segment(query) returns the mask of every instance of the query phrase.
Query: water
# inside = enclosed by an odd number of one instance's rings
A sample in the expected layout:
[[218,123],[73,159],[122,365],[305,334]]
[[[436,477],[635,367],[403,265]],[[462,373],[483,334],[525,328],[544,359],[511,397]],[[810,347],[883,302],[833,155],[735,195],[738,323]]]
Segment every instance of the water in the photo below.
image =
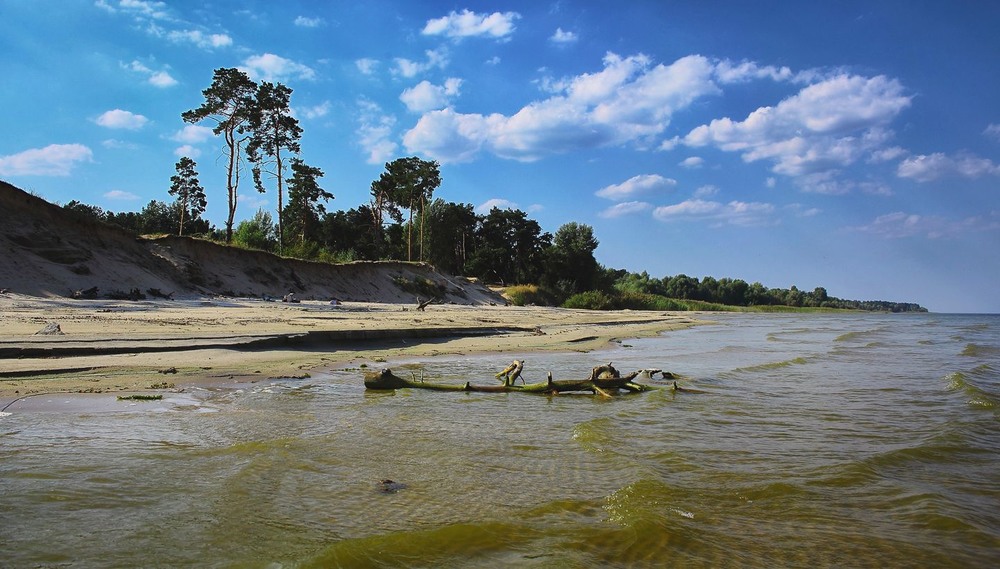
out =
[[[191,389],[156,402],[126,402],[107,395],[50,395],[19,401],[0,420],[0,566],[7,567],[697,567],[992,567],[1000,553],[1000,316],[853,315],[712,315],[718,323],[625,343],[590,354],[525,354],[527,379],[542,380],[549,369],[559,378],[585,377],[592,366],[611,361],[622,371],[655,366],[688,376],[679,384],[705,393],[659,391],[604,400],[585,395],[474,394],[415,390],[365,392],[359,371],[334,371],[303,380],[270,381],[233,388]],[[488,384],[513,356],[509,354],[393,363],[394,372],[439,380]],[[382,478],[406,485],[394,493],[380,492]]]

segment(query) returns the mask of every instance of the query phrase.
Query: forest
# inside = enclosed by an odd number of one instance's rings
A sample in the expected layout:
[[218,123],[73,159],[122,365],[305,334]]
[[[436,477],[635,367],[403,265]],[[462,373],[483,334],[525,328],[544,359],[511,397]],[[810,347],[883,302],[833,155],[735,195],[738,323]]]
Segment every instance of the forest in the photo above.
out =
[[[441,183],[439,163],[415,157],[402,157],[385,164],[384,172],[370,184],[370,202],[345,210],[327,211],[325,204],[335,196],[321,188],[322,170],[304,162],[300,142],[302,131],[290,108],[291,89],[279,83],[255,82],[239,69],[218,68],[201,107],[184,112],[181,119],[192,124],[208,122],[223,142],[221,163],[225,169],[228,216],[222,230],[202,218],[208,200],[193,159],[181,157],[166,192],[172,199],[150,201],[141,211],[116,213],[76,201],[65,204],[64,209],[141,234],[174,234],[194,236],[289,257],[335,263],[362,260],[398,260],[426,262],[445,272],[507,287],[507,294],[515,304],[534,304],[599,309],[719,310],[725,307],[783,307],[904,312],[925,310],[920,305],[902,302],[845,300],[829,296],[822,286],[811,291],[771,288],[737,279],[678,275],[659,277],[601,266],[593,255],[599,244],[590,225],[568,222],[550,234],[522,210],[494,208],[486,214],[477,214],[472,204],[452,203],[432,196]],[[235,223],[238,190],[248,171],[256,192],[275,192],[277,207],[273,213],[260,209],[252,218]]]

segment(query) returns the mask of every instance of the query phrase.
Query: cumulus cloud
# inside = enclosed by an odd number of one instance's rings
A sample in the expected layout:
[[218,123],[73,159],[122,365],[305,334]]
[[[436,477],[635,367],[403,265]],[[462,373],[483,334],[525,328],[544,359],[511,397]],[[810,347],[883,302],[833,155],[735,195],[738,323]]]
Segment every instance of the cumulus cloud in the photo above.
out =
[[228,35],[223,33],[208,33],[195,29],[187,30],[175,30],[164,33],[166,38],[176,43],[190,43],[202,49],[213,49],[231,46],[233,42],[232,38]]
[[397,143],[391,140],[392,131],[396,121],[395,117],[384,114],[380,106],[368,99],[362,99],[357,102],[359,108],[358,119],[359,126],[356,131],[359,144],[368,155],[366,162],[370,164],[380,164],[386,162],[394,156],[398,147]]
[[495,12],[491,14],[480,14],[465,9],[459,13],[452,11],[446,16],[439,18],[428,20],[422,32],[425,35],[442,35],[449,38],[458,39],[469,37],[487,37],[497,39],[507,38],[515,29],[514,22],[521,17],[517,12]]
[[369,58],[362,58],[355,61],[355,64],[357,68],[362,74],[369,75],[373,74],[376,70],[379,64],[378,60],[373,59]]
[[578,39],[578,35],[571,31],[564,31],[560,26],[549,39],[552,42],[556,44],[567,44],[576,42]]
[[146,19],[169,19],[166,3],[161,1],[143,0],[120,0],[116,2],[108,0],[96,0],[95,6],[113,14],[123,13],[137,18]]
[[170,136],[170,140],[190,144],[196,144],[204,142],[214,136],[213,128],[196,125],[187,125]]
[[165,71],[153,72],[148,79],[148,81],[151,85],[162,88],[172,87],[178,84],[178,81],[171,76],[168,72]]
[[133,193],[127,191],[121,190],[112,190],[102,194],[105,198],[113,200],[132,201],[139,199],[139,196]]
[[116,109],[107,111],[99,116],[95,121],[98,125],[108,128],[119,129],[136,130],[140,129],[148,123],[148,119],[142,115],[119,109]]
[[803,189],[828,193],[840,193],[840,188],[833,188],[832,174],[870,154],[886,142],[890,134],[884,127],[911,103],[911,99],[898,81],[881,76],[871,78],[854,75],[840,74],[810,85],[772,107],[761,107],[749,114],[743,122],[722,117],[692,130],[682,139],[685,144],[695,147],[711,145],[725,151],[740,152],[745,162],[764,160],[773,162],[772,172],[795,177],[822,176],[803,185]]
[[771,204],[756,202],[750,202],[732,201],[728,203],[724,203],[699,199],[691,199],[677,204],[658,207],[653,210],[653,217],[661,222],[682,221],[706,221],[716,225],[760,226],[773,224],[773,214],[776,208]]
[[710,185],[703,185],[696,189],[693,195],[696,198],[705,198],[713,196],[719,193],[719,189],[717,186],[708,184]]
[[877,149],[872,152],[869,161],[873,163],[881,163],[895,160],[907,154],[906,150],[897,146],[883,148]]
[[704,159],[696,156],[692,156],[685,159],[678,164],[685,168],[692,169],[696,169],[701,168],[704,164]]
[[307,66],[271,53],[251,56],[245,60],[242,69],[252,78],[272,82],[276,81],[283,82],[293,79],[310,80],[315,79],[315,71]]
[[615,200],[619,200],[634,196],[636,194],[671,188],[677,185],[677,181],[673,179],[663,177],[659,175],[653,174],[651,175],[637,175],[619,184],[612,184],[599,190],[594,194],[600,197]]
[[443,85],[434,85],[425,80],[413,87],[403,91],[399,98],[411,112],[423,112],[448,106],[452,98],[456,97],[463,81],[457,78],[448,78]]
[[395,67],[392,71],[393,74],[407,78],[412,78],[419,74],[435,68],[439,68],[443,69],[449,62],[449,56],[447,50],[443,48],[433,50],[425,50],[426,61],[415,61],[405,58],[394,58]]
[[502,198],[492,198],[481,204],[475,208],[475,212],[482,214],[488,214],[494,207],[502,210],[514,210],[518,209],[518,203]]
[[629,201],[614,205],[598,213],[599,217],[611,219],[643,212],[652,208],[652,205],[646,202],[638,201]]
[[195,159],[201,156],[201,150],[195,146],[188,144],[186,144],[179,147],[174,150],[174,155],[178,157],[187,157]]
[[648,57],[641,54],[624,58],[608,52],[602,70],[551,83],[557,91],[549,98],[529,103],[511,116],[494,113],[490,115],[457,113],[451,108],[425,113],[415,126],[403,136],[408,151],[422,153],[442,162],[458,162],[471,159],[483,149],[502,157],[524,161],[537,160],[547,155],[603,146],[631,143],[644,146],[666,129],[674,112],[687,107],[699,97],[720,92],[712,80],[713,64],[701,55],[684,57],[669,65],[653,65]]
[[81,162],[92,162],[93,154],[89,147],[79,144],[52,144],[43,148],[27,150],[17,154],[0,156],[0,175],[11,176],[26,176],[30,175],[49,176],[68,176],[75,165]]
[[1000,141],[1000,124],[992,123],[986,127],[983,133],[986,136],[995,140]]
[[321,26],[325,24],[325,22],[322,18],[318,17],[311,17],[299,16],[295,18],[293,24],[299,27],[312,28],[316,28]]
[[744,60],[739,63],[735,63],[729,60],[722,60],[715,66],[715,75],[719,82],[724,84],[743,83],[753,80],[766,79],[777,81],[789,81],[795,77],[789,67],[761,66],[754,62]]
[[167,71],[154,71],[138,60],[134,60],[128,64],[121,64],[123,68],[145,75],[148,83],[156,87],[163,88],[171,87],[178,84],[177,80],[172,77]]
[[321,104],[309,107],[304,107],[300,108],[299,113],[306,118],[311,120],[313,119],[320,118],[327,115],[331,109],[332,105],[328,99]]
[[897,168],[897,175],[902,178],[909,178],[921,182],[930,182],[944,177],[959,176],[969,178],[977,178],[987,175],[1000,175],[1000,166],[989,159],[971,155],[965,155],[954,157],[948,156],[942,153],[932,153],[934,154],[913,156],[902,161]]

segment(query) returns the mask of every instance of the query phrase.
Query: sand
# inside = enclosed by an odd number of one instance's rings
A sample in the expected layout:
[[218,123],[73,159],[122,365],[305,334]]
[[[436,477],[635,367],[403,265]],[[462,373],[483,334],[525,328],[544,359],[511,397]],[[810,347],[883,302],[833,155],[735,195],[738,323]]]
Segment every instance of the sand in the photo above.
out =
[[[613,312],[574,310],[556,308],[441,304],[419,312],[414,305],[350,302],[335,304],[319,301],[287,303],[249,299],[213,297],[150,301],[73,300],[0,293],[0,407],[27,394],[61,392],[111,392],[183,389],[185,385],[251,381],[282,377],[304,377],[318,371],[343,368],[378,369],[395,360],[490,352],[509,353],[512,359],[536,350],[591,351],[616,340],[654,335],[698,323],[691,313],[621,311]],[[51,322],[57,324],[62,334],[36,335]]]

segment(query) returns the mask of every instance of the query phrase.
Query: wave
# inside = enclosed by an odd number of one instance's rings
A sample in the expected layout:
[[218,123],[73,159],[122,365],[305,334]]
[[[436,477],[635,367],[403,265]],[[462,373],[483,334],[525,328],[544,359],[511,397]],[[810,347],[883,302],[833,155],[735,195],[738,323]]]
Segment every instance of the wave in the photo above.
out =
[[753,372],[764,371],[789,367],[795,365],[803,365],[809,363],[809,359],[804,357],[797,357],[792,359],[744,367],[737,368],[732,371],[737,372]]
[[972,343],[968,343],[959,355],[971,357],[986,357],[1000,355],[1000,346],[990,345],[985,345]]
[[603,417],[578,424],[573,428],[572,435],[573,440],[580,444],[583,448],[590,452],[599,453],[603,453],[607,449],[612,447],[615,443],[611,432],[613,425],[611,418]]
[[960,372],[952,372],[945,377],[948,391],[958,392],[969,398],[967,402],[970,407],[985,409],[995,409],[998,404],[996,397],[975,384],[975,378],[995,378],[995,373],[991,366],[983,364],[972,369],[968,374]]
[[486,521],[487,522],[453,524],[433,529],[392,533],[342,540],[330,545],[312,558],[296,564],[302,568],[353,567],[422,567],[447,566],[458,562],[486,556],[491,552],[516,551],[523,543],[530,543],[540,538],[539,532],[525,525],[508,522]]

